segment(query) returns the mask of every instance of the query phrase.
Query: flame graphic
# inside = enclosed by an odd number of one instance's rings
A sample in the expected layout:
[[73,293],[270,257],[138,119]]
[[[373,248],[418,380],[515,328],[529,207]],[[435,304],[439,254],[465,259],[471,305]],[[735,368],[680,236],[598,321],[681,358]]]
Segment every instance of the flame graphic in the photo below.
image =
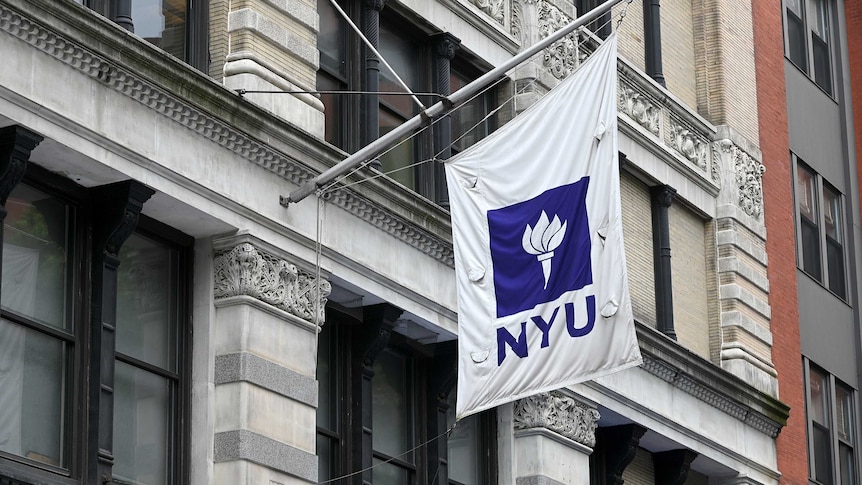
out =
[[544,289],[546,289],[551,272],[551,259],[554,255],[553,251],[561,244],[565,236],[567,225],[567,221],[561,223],[559,218],[556,214],[551,222],[543,210],[534,228],[527,224],[522,240],[522,247],[526,253],[537,256],[537,260],[541,262],[544,276]]

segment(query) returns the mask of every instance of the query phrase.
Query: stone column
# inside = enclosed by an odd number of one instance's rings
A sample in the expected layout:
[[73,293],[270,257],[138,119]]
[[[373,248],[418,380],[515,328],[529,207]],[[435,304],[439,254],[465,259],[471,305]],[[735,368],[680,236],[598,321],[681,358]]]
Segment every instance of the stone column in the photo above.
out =
[[[319,30],[319,19],[313,3],[283,0],[245,0],[241,1],[211,0],[210,5],[211,24],[210,29],[213,56],[210,73],[231,89],[253,91],[314,91],[316,87],[316,74],[320,64],[316,41]],[[322,139],[324,135],[324,107],[319,98],[309,93],[280,94],[264,93],[247,93],[244,98],[295,124],[300,128]]]
[[298,267],[290,255],[252,236],[242,235],[213,241],[215,317],[214,344],[214,484],[316,483],[318,470],[315,452],[318,388],[315,378],[318,323],[322,325],[326,300],[331,288],[327,279],[317,280],[316,272]]
[[589,457],[595,445],[595,432],[600,414],[595,408],[557,391],[535,395],[516,401],[514,405],[513,425],[515,430],[514,455],[515,485],[557,485],[575,483],[590,483]]
[[762,177],[766,169],[760,160],[760,151],[737,132],[726,126],[719,126],[712,148],[713,165],[720,174],[721,187],[716,210],[716,241],[718,257],[721,344],[720,359],[722,368],[736,375],[760,390],[777,397],[777,375],[772,362],[772,335],[770,327],[771,310],[769,300],[769,282],[767,278],[766,230],[763,217]]

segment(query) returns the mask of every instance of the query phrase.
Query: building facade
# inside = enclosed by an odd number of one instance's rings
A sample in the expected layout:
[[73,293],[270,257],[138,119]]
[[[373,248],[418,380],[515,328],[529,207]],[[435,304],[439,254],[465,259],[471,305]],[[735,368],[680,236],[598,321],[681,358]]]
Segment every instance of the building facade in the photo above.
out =
[[[854,242],[859,234],[858,175],[828,160],[850,161],[851,119],[844,73],[851,64],[846,46],[824,71],[817,45],[803,43],[811,68],[792,72],[797,43],[777,44],[791,7],[769,9],[754,1],[624,2],[589,27],[551,46],[460,108],[316,195],[284,208],[279,198],[419,112],[417,101],[429,106],[598,4],[588,0],[344,0],[0,0],[0,217],[4,218],[0,324],[0,483],[281,484],[336,483],[415,484],[776,484],[795,441],[783,437],[826,426],[836,478],[853,441],[838,435],[840,406],[831,405],[828,424],[802,413],[803,386],[819,376],[831,395],[857,401],[855,367],[843,360],[859,343]],[[595,49],[610,28],[619,35],[618,95],[621,186],[628,275],[644,365],[580,385],[519,400],[453,424],[457,319],[453,251],[442,163],[523,111],[564,78]],[[827,125],[793,125],[799,111],[824,109],[798,87],[804,80],[833,102],[843,146],[813,157],[809,130],[835,135]],[[813,230],[798,223],[796,247],[787,214],[802,207],[785,189],[807,173],[820,204]],[[786,74],[788,142],[768,120],[782,113],[768,102],[771,70],[761,60],[768,55]],[[821,273],[804,288],[805,275],[815,234]],[[830,236],[826,209],[837,200],[844,233]],[[395,70],[369,54],[355,27]],[[845,263],[842,279],[835,276],[837,253]],[[828,317],[837,327],[806,327]],[[401,95],[403,81],[419,99]],[[810,438],[816,457],[823,440]]]
[[[783,33],[781,46],[776,43],[777,36],[762,37],[764,54],[758,58],[771,67],[764,70],[765,86],[758,92],[774,103],[774,116],[762,118],[762,127],[771,131],[769,143],[779,175],[767,184],[768,228],[794,226],[794,240],[776,241],[771,248],[769,264],[784,275],[771,279],[773,291],[790,307],[798,304],[799,334],[790,329],[784,344],[793,349],[798,339],[802,359],[788,351],[778,369],[783,401],[806,413],[792,413],[779,441],[779,465],[786,483],[859,483],[858,423],[860,346],[860,208],[858,149],[860,84],[858,70],[860,24],[858,2],[833,1],[782,1],[780,18],[776,12],[762,13],[759,20],[766,31]],[[795,294],[790,282],[796,280]],[[775,55],[780,47],[783,56]],[[773,60],[781,59],[782,67]]]

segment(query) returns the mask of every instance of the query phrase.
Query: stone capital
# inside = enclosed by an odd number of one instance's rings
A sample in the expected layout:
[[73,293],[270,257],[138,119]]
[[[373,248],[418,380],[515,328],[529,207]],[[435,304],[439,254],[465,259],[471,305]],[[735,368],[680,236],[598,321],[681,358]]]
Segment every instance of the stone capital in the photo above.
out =
[[514,407],[514,429],[523,430],[535,428],[544,428],[579,443],[591,448],[595,446],[595,432],[600,415],[598,411],[558,391],[553,391],[534,395],[516,401]]
[[300,269],[292,262],[284,258],[276,256],[248,236],[232,245],[216,251],[213,263],[214,289],[214,299],[220,299],[239,296],[248,296],[259,300],[304,320],[322,325],[325,318],[325,306],[332,287],[329,281],[311,272]]

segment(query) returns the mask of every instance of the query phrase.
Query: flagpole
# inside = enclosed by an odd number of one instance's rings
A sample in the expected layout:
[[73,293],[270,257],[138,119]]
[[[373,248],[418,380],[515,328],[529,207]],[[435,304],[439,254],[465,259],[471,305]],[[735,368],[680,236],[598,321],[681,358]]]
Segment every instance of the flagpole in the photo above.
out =
[[439,116],[447,114],[511,70],[578,28],[596,19],[624,0],[608,0],[603,3],[500,65],[420,113],[346,158],[337,164],[302,185],[287,196],[280,196],[280,204],[285,207],[302,200],[324,185],[358,165],[377,156],[404,136]]

